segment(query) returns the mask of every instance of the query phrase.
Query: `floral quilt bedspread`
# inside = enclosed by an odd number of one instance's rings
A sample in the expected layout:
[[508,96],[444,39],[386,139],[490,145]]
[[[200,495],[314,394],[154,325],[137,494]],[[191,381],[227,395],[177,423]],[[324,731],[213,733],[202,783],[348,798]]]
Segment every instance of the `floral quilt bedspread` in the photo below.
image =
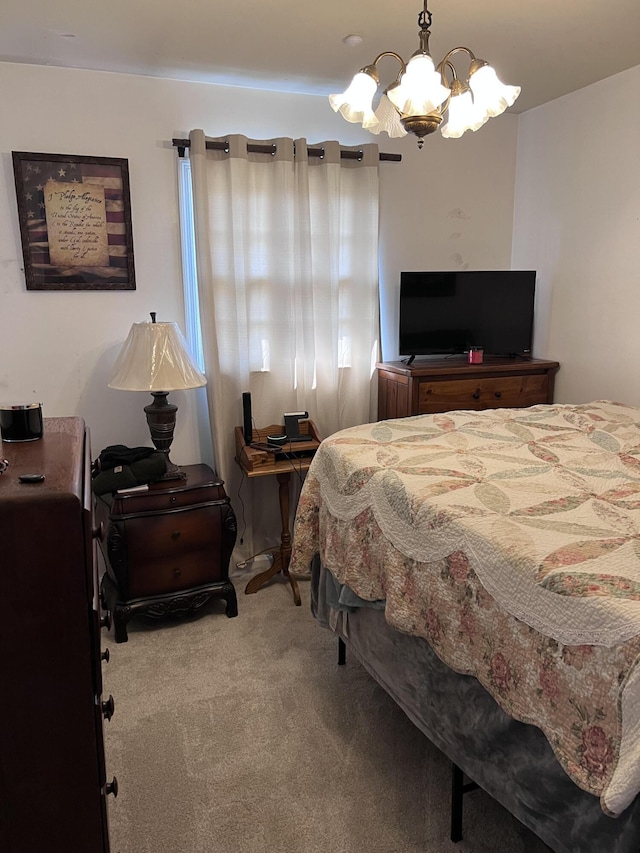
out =
[[304,573],[316,552],[336,578],[366,600],[385,599],[385,619],[398,630],[427,639],[444,662],[458,672],[475,675],[506,712],[543,730],[567,774],[581,787],[599,797],[605,813],[620,815],[640,789],[640,409],[601,400],[587,405],[557,405],[419,416],[364,425],[339,432],[322,442],[307,475],[296,514],[291,571]]

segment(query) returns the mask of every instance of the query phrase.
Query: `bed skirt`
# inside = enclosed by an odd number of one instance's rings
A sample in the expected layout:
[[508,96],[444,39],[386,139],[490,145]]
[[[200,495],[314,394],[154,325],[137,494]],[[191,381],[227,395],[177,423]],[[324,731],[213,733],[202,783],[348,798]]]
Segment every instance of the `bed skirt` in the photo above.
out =
[[557,853],[638,853],[640,849],[640,796],[617,818],[608,817],[603,812],[598,798],[580,789],[563,771],[543,733],[535,727],[515,720],[508,716],[474,677],[456,674],[438,658],[426,640],[401,633],[388,625],[382,609],[367,606],[355,607],[352,598],[344,596],[346,603],[338,610],[329,606],[327,600],[336,605],[335,587],[331,575],[314,560],[311,584],[311,610],[320,624],[335,631],[346,643],[350,651],[423,733],[453,762]]

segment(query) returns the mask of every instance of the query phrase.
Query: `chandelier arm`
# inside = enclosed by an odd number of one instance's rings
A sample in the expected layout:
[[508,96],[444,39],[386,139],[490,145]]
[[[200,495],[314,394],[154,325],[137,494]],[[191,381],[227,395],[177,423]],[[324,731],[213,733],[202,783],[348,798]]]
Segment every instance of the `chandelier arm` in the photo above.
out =
[[[436,71],[440,73],[442,84],[449,90],[449,94],[446,99],[438,108],[438,112],[442,115],[446,112],[450,104],[452,95],[451,90],[454,82],[459,79],[455,67],[450,60],[445,57],[436,67]],[[445,75],[445,68],[449,68],[453,76],[450,84]]]
[[459,46],[448,51],[436,68],[444,78],[444,68],[446,64],[453,70],[455,76],[455,69],[451,61],[451,57],[458,53],[463,52],[467,54],[471,62],[477,62],[476,58],[473,52],[468,48],[464,46]]
[[404,61],[400,55],[395,52],[391,51],[384,51],[377,56],[371,64],[376,68],[380,60],[388,56],[393,58],[397,60],[400,65],[400,70],[398,73],[398,77],[399,77],[406,72],[406,65]]
[[445,76],[445,68],[447,68],[451,71],[452,75],[452,81],[458,79],[457,71],[454,65],[447,59],[445,59],[436,67],[436,71],[440,73],[443,84],[448,86],[448,82]]

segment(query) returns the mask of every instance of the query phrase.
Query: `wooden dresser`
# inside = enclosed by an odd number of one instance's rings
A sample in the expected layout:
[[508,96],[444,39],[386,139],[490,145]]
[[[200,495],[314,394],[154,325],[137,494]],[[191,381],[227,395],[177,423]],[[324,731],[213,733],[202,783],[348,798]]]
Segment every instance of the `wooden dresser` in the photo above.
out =
[[[106,798],[108,793],[118,793],[115,779],[107,783],[103,742],[103,718],[113,714],[113,698],[102,699],[100,631],[96,552],[92,520],[89,435],[80,418],[45,419],[43,438],[29,443],[0,443],[0,454],[10,465],[0,477],[0,681],[3,687],[0,708],[0,850],[10,853],[70,853],[109,853]],[[43,473],[44,482],[20,483],[20,474]]]
[[523,407],[553,402],[554,382],[559,362],[537,359],[523,360],[504,358],[489,358],[481,364],[471,364],[459,357],[446,359],[428,360],[407,365],[403,362],[378,363],[378,420],[449,411]]

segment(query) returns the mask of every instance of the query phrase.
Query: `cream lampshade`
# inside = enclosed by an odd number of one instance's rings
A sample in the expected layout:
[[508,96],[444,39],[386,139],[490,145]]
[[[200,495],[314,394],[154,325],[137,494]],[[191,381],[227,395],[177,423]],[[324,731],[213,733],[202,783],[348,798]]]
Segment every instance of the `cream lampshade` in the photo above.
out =
[[169,452],[173,437],[176,419],[177,406],[167,401],[169,391],[200,387],[206,385],[206,378],[194,364],[189,354],[185,340],[176,323],[170,322],[157,323],[153,312],[149,323],[134,323],[115,363],[108,387],[119,390],[151,392],[154,402],[144,408],[154,447],[166,454],[167,466],[166,478],[179,478],[184,476],[178,467],[169,458]]

